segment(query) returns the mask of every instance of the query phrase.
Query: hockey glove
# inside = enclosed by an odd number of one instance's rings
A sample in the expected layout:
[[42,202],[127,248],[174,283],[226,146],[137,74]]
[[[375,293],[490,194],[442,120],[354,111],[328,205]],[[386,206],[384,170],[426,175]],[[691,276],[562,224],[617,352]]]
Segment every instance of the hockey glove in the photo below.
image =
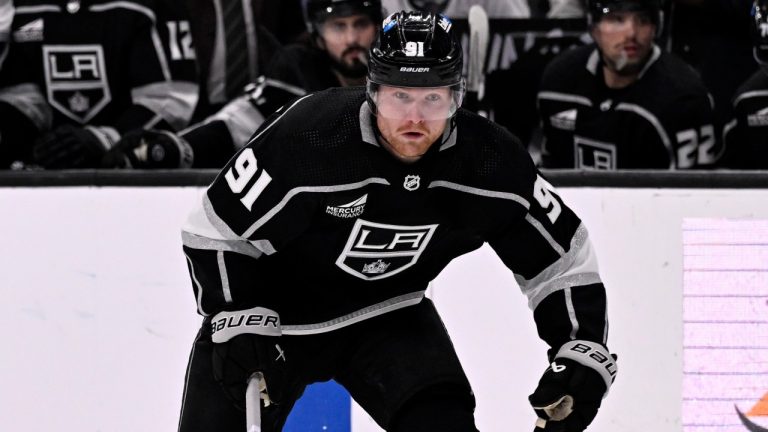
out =
[[592,422],[617,373],[616,357],[609,354],[605,347],[595,342],[577,340],[568,342],[561,347],[540,380],[537,388],[528,398],[539,419],[535,431],[558,432],[581,432]]
[[262,389],[261,396],[266,405],[280,402],[282,384],[284,380],[286,356],[279,344],[281,332],[278,314],[270,309],[255,307],[247,310],[217,313],[211,322],[213,347],[213,356],[212,360],[214,377],[231,400],[242,410],[245,406],[245,397],[248,380],[254,372],[263,372],[266,388]]
[[193,163],[194,154],[193,150],[187,141],[181,137],[171,132],[158,130],[139,130],[126,133],[116,146],[106,153],[101,162],[102,168],[126,168],[145,169],[168,168],[190,168]]
[[35,143],[33,149],[33,157],[36,163],[48,169],[81,168],[97,168],[102,157],[119,139],[119,134],[115,129],[108,127],[63,125],[40,137]]

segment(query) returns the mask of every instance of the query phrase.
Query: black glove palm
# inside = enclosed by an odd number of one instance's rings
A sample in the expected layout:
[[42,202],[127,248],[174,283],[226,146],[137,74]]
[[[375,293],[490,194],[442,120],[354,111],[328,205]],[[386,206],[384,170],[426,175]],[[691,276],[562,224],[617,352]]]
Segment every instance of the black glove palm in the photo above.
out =
[[141,169],[174,168],[188,168],[192,166],[193,160],[193,152],[191,146],[181,137],[170,132],[157,130],[137,130],[125,134],[115,147],[105,154],[101,162],[102,168],[132,168]]
[[114,129],[103,127],[62,125],[51,132],[45,134],[36,141],[33,148],[33,157],[36,163],[48,169],[81,168],[97,168],[102,157],[106,152],[119,138],[119,134]]

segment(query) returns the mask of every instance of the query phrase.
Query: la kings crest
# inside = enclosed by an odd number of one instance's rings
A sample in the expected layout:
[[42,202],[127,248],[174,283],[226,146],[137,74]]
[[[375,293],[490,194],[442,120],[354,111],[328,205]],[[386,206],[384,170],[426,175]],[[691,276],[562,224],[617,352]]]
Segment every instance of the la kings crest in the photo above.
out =
[[66,116],[82,124],[86,124],[102,110],[112,99],[107,77],[103,47],[96,44],[86,45],[43,45],[43,58],[47,91],[47,98],[50,104]]
[[401,272],[414,265],[426,247],[438,226],[437,224],[417,226],[410,226],[383,224],[357,219],[350,234],[344,249],[336,261],[336,265],[346,272],[356,277],[366,280],[376,280],[386,278]]

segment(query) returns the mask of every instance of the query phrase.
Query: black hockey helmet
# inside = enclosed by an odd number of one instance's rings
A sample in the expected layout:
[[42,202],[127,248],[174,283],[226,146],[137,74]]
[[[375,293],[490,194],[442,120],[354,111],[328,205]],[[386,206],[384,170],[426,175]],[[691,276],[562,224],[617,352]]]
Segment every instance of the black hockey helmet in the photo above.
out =
[[410,6],[410,9],[416,10],[424,12],[439,13],[443,13],[447,7],[450,0],[407,0],[407,5]]
[[647,13],[650,18],[657,28],[657,33],[659,33],[663,24],[663,14],[661,0],[588,0],[587,20],[590,26],[598,23],[603,16],[612,12],[627,11]]
[[755,0],[751,12],[751,32],[753,39],[754,58],[764,67],[768,67],[768,0]]
[[463,100],[464,90],[462,48],[452,32],[453,24],[448,17],[419,11],[403,11],[392,14],[384,20],[377,40],[370,49],[367,94],[372,111],[376,113],[376,96],[380,85],[395,87],[450,87],[454,103],[450,116],[454,115]]
[[306,5],[306,17],[309,29],[314,34],[318,34],[320,25],[330,17],[342,17],[360,14],[369,16],[374,23],[379,23],[383,18],[381,0],[307,0]]

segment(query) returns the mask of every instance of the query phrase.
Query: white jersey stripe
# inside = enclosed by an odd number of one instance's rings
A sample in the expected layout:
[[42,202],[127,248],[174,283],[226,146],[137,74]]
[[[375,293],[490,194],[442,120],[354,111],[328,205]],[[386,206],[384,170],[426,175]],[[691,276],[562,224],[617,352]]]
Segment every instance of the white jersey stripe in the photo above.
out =
[[328,332],[342,328],[389,312],[420,303],[424,297],[425,291],[419,291],[411,293],[405,294],[367,307],[335,319],[320,323],[296,325],[282,325],[282,335],[308,335]]
[[93,12],[102,12],[108,10],[121,8],[124,9],[129,9],[141,13],[145,15],[154,23],[156,23],[156,17],[153,11],[149,8],[136,3],[131,2],[127,1],[115,1],[117,2],[112,2],[94,5],[89,6],[89,10]]
[[62,8],[57,5],[38,5],[36,6],[19,6],[15,8],[15,14],[19,15],[24,14],[33,14],[47,12],[62,12]]
[[528,297],[529,306],[533,311],[543,299],[553,292],[576,286],[602,283],[599,276],[596,256],[589,240],[587,231],[583,224],[578,228],[571,241],[569,251],[562,255],[560,259],[553,263],[537,275],[530,279],[526,279],[518,274],[513,275],[523,293]]
[[203,316],[207,316],[211,315],[204,311],[202,306],[203,288],[196,276],[193,263],[189,257],[185,252],[185,257],[189,265],[190,269],[190,274],[194,284],[197,288],[196,297],[197,309],[199,314]]
[[383,178],[373,177],[356,183],[328,186],[312,186],[298,187],[290,190],[281,201],[253,224],[242,234],[242,237],[247,238],[284,208],[291,199],[298,194],[303,192],[316,193],[328,193],[358,189],[366,186],[370,184],[378,184],[389,185],[389,182]]
[[733,100],[733,106],[738,105],[742,100],[750,98],[757,97],[768,96],[768,90],[756,90],[752,91],[748,91],[741,94]]
[[572,328],[570,335],[570,339],[572,340],[576,339],[576,335],[579,329],[579,323],[576,316],[572,298],[572,291],[570,286],[564,289],[565,302]]
[[255,259],[260,258],[263,253],[258,249],[253,247],[252,243],[242,240],[228,240],[214,239],[184,231],[182,233],[182,241],[183,245],[193,249],[208,250],[216,250],[227,251],[249,256]]
[[670,162],[669,168],[670,170],[675,168],[676,162],[675,153],[670,139],[666,131],[656,116],[646,109],[638,105],[622,102],[615,107],[616,110],[621,110],[635,113],[646,119],[655,129],[667,150]]
[[224,299],[226,303],[232,303],[233,299],[232,298],[228,276],[226,266],[224,259],[224,252],[220,250],[217,253],[217,262],[219,270],[222,288],[223,294]]
[[486,190],[451,182],[440,180],[433,181],[429,184],[428,188],[442,187],[480,196],[510,200],[521,204],[526,210],[530,208],[530,203],[522,197],[514,193]]
[[558,101],[563,102],[570,102],[575,103],[589,107],[592,107],[592,102],[586,97],[577,95],[558,92],[550,91],[543,91],[538,93],[537,99],[542,99]]
[[565,251],[562,247],[552,236],[541,223],[541,222],[536,219],[529,213],[525,215],[525,220],[531,224],[549,244],[561,257],[565,255]]

